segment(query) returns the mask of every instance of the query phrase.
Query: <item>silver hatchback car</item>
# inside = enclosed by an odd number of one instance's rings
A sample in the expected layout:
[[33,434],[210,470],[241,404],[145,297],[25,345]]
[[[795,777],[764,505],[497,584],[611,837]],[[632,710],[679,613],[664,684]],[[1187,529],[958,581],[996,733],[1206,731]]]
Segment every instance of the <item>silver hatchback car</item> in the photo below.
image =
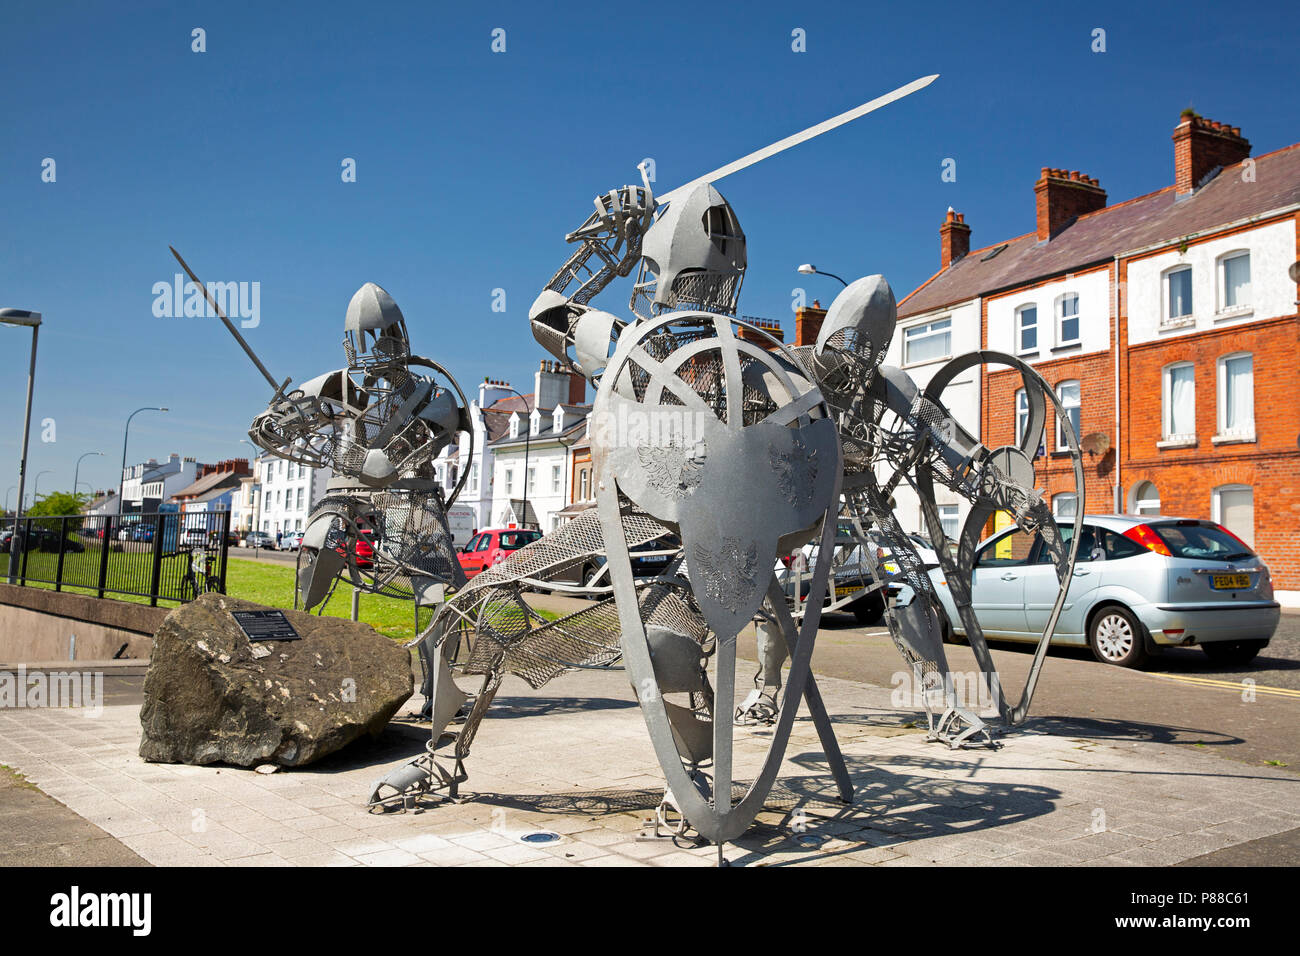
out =
[[[1250,661],[1271,639],[1281,617],[1267,568],[1253,550],[1220,525],[1210,521],[1159,516],[1087,515],[1084,519],[1074,572],[1052,644],[1089,646],[1099,661],[1135,668],[1160,647],[1199,645],[1215,663],[1238,664]],[[989,537],[977,550],[972,577],[972,607],[987,637],[1007,640],[1038,641],[1060,591],[1055,572],[1040,536],[1032,536],[1014,527]],[[931,570],[944,615],[945,638],[954,639],[965,634],[941,570]],[[1073,535],[1073,521],[1060,527],[1066,541]]]

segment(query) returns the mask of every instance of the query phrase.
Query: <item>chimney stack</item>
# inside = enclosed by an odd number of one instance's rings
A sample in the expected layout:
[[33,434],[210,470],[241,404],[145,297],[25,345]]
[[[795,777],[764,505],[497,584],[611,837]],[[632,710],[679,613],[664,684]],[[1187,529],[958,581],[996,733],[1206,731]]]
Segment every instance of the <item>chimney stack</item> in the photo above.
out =
[[1106,192],[1100,188],[1098,180],[1076,171],[1043,167],[1039,179],[1035,185],[1037,230],[1037,241],[1049,240],[1079,216],[1104,208],[1106,204]]
[[969,253],[971,227],[964,223],[964,215],[955,213],[952,207],[948,207],[945,221],[941,226],[941,269],[945,269],[951,264],[962,258]]
[[1176,197],[1192,193],[1205,177],[1216,168],[1235,164],[1249,157],[1252,145],[1241,134],[1240,128],[1207,119],[1187,109],[1181,116],[1172,136],[1175,146],[1175,173]]
[[819,300],[815,299],[812,306],[804,306],[796,310],[795,317],[795,346],[814,345],[827,312],[825,309],[820,308]]

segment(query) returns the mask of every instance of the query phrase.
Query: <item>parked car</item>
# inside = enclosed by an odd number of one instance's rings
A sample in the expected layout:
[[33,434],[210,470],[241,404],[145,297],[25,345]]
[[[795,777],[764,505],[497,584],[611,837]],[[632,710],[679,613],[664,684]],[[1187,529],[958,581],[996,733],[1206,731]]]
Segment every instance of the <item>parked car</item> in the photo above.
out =
[[458,554],[458,560],[467,577],[472,578],[480,572],[504,559],[508,554],[537,540],[542,536],[540,531],[525,529],[507,528],[503,529],[486,529],[476,533]]
[[276,545],[275,538],[267,532],[259,531],[249,531],[245,537],[243,543],[246,548],[258,548],[276,550]]
[[[1158,516],[1086,515],[1074,570],[1052,643],[1090,647],[1098,661],[1133,668],[1164,646],[1200,646],[1215,664],[1241,664],[1250,661],[1269,643],[1280,619],[1280,606],[1274,599],[1269,570],[1252,549],[1220,524],[1204,520]],[[1055,571],[1042,539],[1011,527],[984,541],[977,550],[972,577],[972,607],[987,637],[1019,641],[1038,641],[1060,591]],[[933,571],[947,637],[965,634],[941,570]],[[1073,524],[1058,527],[1068,542],[1073,532]]]
[[[24,550],[56,553],[60,550],[60,536],[58,532],[50,529],[34,526],[25,535]],[[79,553],[85,550],[84,545],[69,536],[63,542],[63,550],[67,553]],[[0,536],[0,551],[8,552],[12,544],[13,530],[8,528]]]
[[[680,540],[675,534],[667,534],[660,538],[631,548],[629,554],[633,575],[639,577],[653,577],[664,573],[676,552],[681,546]],[[566,584],[608,586],[612,583],[604,569],[607,563],[605,555],[595,555],[580,564],[573,565],[555,574],[550,580]]]
[[[373,562],[374,552],[374,531],[364,524],[358,523],[359,534],[349,542],[349,537],[341,529],[332,529],[326,539],[326,546],[331,547],[340,555],[346,557],[350,550],[354,557],[358,568],[370,568]],[[283,535],[281,547],[287,547],[287,535]]]
[[282,537],[281,546],[283,550],[298,550],[301,546],[304,535],[302,531],[285,532]]
[[209,533],[207,528],[200,526],[185,528],[180,535],[180,544],[189,547],[207,547],[209,544]]
[[155,528],[153,524],[143,522],[133,526],[130,540],[147,542],[151,542],[154,538]]
[[[875,579],[852,524],[841,520],[837,525],[831,578],[835,591],[835,600],[841,600],[861,591],[861,596],[839,609],[853,614],[859,623],[871,626],[881,622],[885,610],[884,597],[878,588],[873,589]],[[775,569],[776,575],[788,598],[793,598],[796,580],[799,584],[798,601],[805,601],[821,545],[810,542],[792,555],[781,557]]]

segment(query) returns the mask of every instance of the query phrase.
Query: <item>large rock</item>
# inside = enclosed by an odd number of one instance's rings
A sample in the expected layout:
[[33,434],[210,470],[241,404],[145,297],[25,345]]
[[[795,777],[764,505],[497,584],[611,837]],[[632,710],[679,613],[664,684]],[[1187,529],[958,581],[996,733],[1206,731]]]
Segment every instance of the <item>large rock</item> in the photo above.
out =
[[338,750],[364,734],[377,735],[412,693],[413,677],[409,651],[364,624],[292,611],[284,612],[302,639],[251,643],[229,612],[267,608],[213,592],[171,611],[155,634],[150,665],[145,679],[140,754],[146,761],[197,764],[226,763],[245,767],[268,762],[286,766],[302,766]]

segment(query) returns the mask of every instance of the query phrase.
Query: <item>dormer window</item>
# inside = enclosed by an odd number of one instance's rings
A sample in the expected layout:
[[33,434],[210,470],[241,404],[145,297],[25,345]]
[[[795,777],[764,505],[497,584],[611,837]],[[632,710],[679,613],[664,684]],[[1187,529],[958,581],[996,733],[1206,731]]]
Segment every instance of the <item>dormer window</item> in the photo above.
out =
[[511,415],[510,424],[509,435],[511,439],[519,438],[520,423],[520,419],[517,413]]
[[540,434],[541,420],[540,410],[534,409],[530,416],[530,434],[534,436]]
[[557,406],[554,411],[552,424],[553,430],[556,434],[563,432],[565,423],[565,416],[563,406]]

